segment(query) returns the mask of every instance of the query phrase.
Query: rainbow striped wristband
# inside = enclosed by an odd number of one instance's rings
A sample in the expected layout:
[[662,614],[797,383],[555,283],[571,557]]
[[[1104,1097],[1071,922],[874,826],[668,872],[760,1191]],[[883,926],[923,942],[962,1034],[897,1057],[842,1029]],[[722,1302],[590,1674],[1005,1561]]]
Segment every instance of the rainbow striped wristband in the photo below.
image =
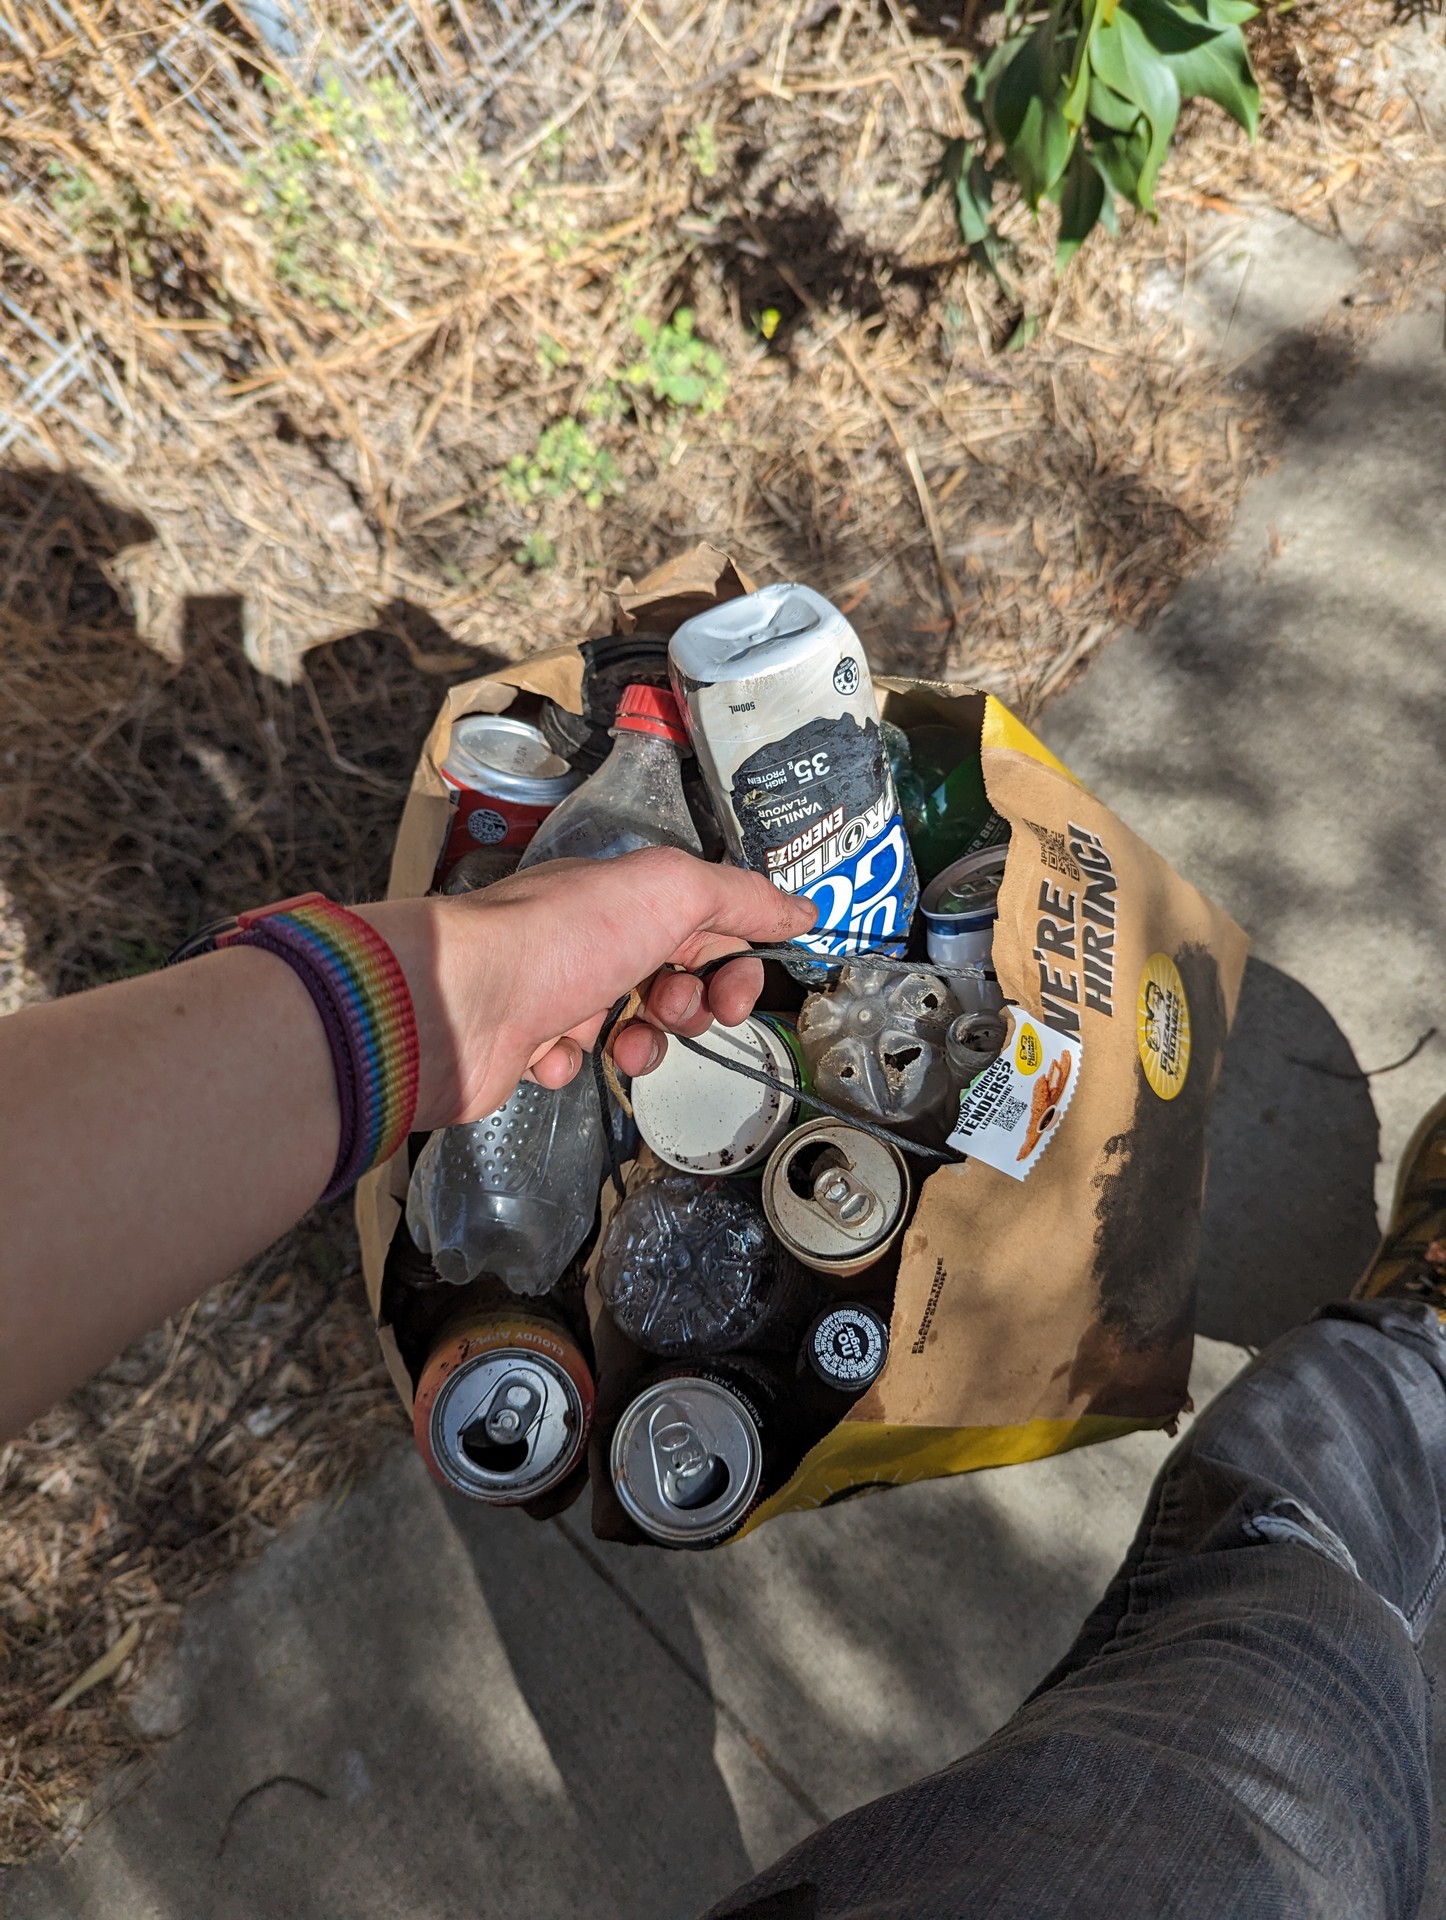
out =
[[336,1162],[322,1200],[338,1197],[369,1169],[389,1159],[406,1138],[415,1112],[419,1075],[419,1047],[413,1005],[403,972],[390,947],[366,921],[316,892],[239,914],[235,927],[215,936],[215,947],[252,946],[274,954],[291,966],[306,987],[323,1022],[332,1056],[341,1111],[341,1133]]

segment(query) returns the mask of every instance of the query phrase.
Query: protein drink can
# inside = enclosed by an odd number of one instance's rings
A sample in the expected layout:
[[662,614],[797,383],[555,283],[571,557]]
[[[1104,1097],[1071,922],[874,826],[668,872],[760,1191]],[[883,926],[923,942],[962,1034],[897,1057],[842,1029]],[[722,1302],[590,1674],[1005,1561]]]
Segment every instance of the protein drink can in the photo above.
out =
[[795,1130],[774,1150],[763,1176],[763,1199],[767,1219],[781,1245],[803,1264],[834,1279],[848,1279],[877,1264],[902,1233],[909,1197],[909,1182],[905,1160],[898,1148],[833,1119],[819,1119]]
[[643,1388],[625,1410],[615,1430],[610,1453],[613,1482],[623,1508],[649,1538],[673,1547],[701,1548],[716,1545],[737,1532],[770,1483],[781,1389],[771,1374],[757,1364],[739,1360],[671,1369]]
[[455,815],[436,870],[439,883],[463,855],[479,846],[519,856],[554,806],[579,784],[580,775],[555,753],[540,729],[527,721],[504,714],[474,714],[454,722],[448,751],[440,771],[452,794]]
[[807,586],[785,583],[722,603],[678,627],[669,646],[670,668],[694,749],[732,860],[766,875],[779,889],[814,901],[818,925],[796,943],[829,965],[867,951],[901,957],[918,897],[918,881],[884,744],[874,691],[860,642],[844,615]]
[[582,1458],[593,1414],[595,1383],[577,1343],[560,1323],[547,1317],[501,1309],[470,1314],[446,1328],[430,1354],[414,1398],[413,1424],[416,1447],[436,1480],[488,1504],[507,1505],[522,1503],[558,1485]]
[[[805,1077],[795,1029],[778,1016],[755,1014],[736,1027],[711,1026],[697,1042],[716,1058],[707,1060],[672,1040],[660,1065],[632,1083],[631,1096],[634,1117],[641,1137],[666,1164],[692,1174],[738,1174],[760,1165],[795,1122]],[[795,1090],[787,1095],[731,1070],[730,1062],[764,1073]]]

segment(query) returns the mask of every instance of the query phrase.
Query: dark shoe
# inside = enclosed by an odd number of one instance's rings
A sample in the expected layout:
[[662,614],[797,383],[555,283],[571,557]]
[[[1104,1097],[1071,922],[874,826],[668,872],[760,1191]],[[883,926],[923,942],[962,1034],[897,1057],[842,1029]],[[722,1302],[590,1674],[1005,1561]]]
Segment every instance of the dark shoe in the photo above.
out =
[[1353,1293],[1358,1300],[1391,1297],[1428,1302],[1446,1319],[1446,1102],[1444,1098],[1425,1116],[1416,1129],[1402,1159],[1391,1216],[1378,1249]]

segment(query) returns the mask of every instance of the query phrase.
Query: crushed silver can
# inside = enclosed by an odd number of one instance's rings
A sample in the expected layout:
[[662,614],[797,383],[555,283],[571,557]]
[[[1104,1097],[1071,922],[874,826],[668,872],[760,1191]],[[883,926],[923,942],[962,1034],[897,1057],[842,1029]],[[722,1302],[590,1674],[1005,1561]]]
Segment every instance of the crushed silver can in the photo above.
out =
[[765,1492],[780,1390],[770,1374],[755,1362],[721,1361],[670,1370],[643,1388],[626,1408],[614,1432],[610,1453],[612,1478],[621,1505],[643,1533],[656,1543],[684,1549],[715,1546],[736,1533]]
[[669,644],[670,671],[702,774],[731,859],[763,874],[782,891],[810,899],[818,909],[817,927],[794,942],[817,963],[832,964],[867,951],[902,957],[918,896],[918,880],[884,743],[876,697],[861,643],[845,616],[814,590],[798,584],[778,584],[719,604],[680,625]]
[[[968,1013],[998,1011],[1005,1003],[992,962],[994,935],[998,917],[998,896],[1004,877],[1009,845],[994,845],[964,856],[941,871],[925,889],[919,906],[926,923],[926,945],[929,958],[948,978],[951,989],[962,1008]],[[950,970],[963,967],[969,971],[961,973]]]
[[414,1397],[413,1426],[417,1449],[435,1480],[475,1499],[494,1505],[518,1505],[558,1485],[582,1459],[593,1415],[594,1381],[580,1349],[565,1328],[552,1318],[500,1309],[467,1315],[444,1331],[428,1358]]
[[833,1279],[848,1279],[877,1264],[902,1234],[910,1192],[907,1164],[899,1148],[834,1119],[819,1119],[796,1129],[773,1151],[763,1177],[763,1200],[768,1221],[780,1243],[804,1265]]

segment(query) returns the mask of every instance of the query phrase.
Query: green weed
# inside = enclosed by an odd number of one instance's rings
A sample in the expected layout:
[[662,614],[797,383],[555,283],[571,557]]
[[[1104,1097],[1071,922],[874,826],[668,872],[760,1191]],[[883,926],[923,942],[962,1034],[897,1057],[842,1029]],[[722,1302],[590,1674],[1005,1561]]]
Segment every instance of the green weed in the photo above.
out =
[[568,416],[542,431],[532,453],[513,456],[500,476],[504,492],[519,505],[560,501],[577,495],[591,511],[599,508],[607,497],[623,494],[626,486],[616,461],[606,449],[598,449],[578,419]]
[[635,317],[632,327],[644,350],[640,359],[622,372],[622,382],[674,407],[706,414],[719,411],[728,396],[729,380],[721,354],[696,335],[692,310],[681,306],[662,328],[644,316]]
[[556,561],[556,547],[554,541],[538,530],[533,530],[514,554],[515,564],[525,569],[539,571],[549,569]]
[[99,258],[123,255],[133,280],[154,280],[169,262],[175,242],[194,227],[194,212],[181,200],[159,207],[127,177],[105,187],[83,168],[69,169],[54,161],[47,170],[52,183],[50,198],[55,213],[88,255]]
[[[408,101],[393,81],[383,78],[353,93],[332,75],[314,95],[280,97],[271,120],[272,145],[247,171],[248,211],[264,220],[272,240],[274,273],[281,284],[312,303],[361,318],[386,278],[384,255],[378,240],[376,219],[357,180],[415,143]],[[274,99],[281,94],[280,82],[267,81]]]
[[696,173],[704,180],[711,180],[717,175],[719,164],[719,152],[714,124],[706,121],[701,123],[686,136],[683,142],[684,154]]

